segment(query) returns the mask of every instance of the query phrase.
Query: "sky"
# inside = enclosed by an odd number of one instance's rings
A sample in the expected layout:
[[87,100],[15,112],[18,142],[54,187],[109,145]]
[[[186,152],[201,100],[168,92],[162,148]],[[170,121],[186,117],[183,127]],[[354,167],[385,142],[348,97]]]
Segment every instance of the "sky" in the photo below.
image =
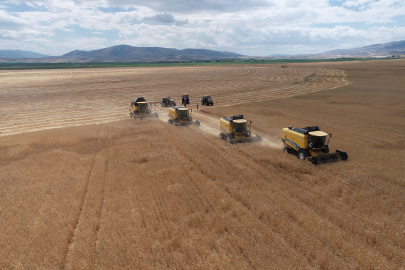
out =
[[267,56],[277,54],[306,54],[319,53],[336,49],[354,48],[392,41],[405,40],[405,0],[244,0],[86,0],[82,1],[76,0],[0,0],[0,50],[26,50],[48,55],[59,56],[74,50],[94,50],[122,44],[141,47],[161,47],[181,49],[190,48],[228,51],[251,56]]

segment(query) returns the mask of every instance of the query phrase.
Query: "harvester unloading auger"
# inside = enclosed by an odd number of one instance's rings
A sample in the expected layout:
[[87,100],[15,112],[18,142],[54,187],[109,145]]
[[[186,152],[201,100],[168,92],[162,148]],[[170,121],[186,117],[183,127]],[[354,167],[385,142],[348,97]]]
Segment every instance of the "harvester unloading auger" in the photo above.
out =
[[249,130],[247,127],[247,120],[243,119],[243,115],[238,115],[236,116],[228,117],[224,117],[220,119],[220,128],[221,132],[219,138],[227,141],[232,144],[236,143],[253,142],[258,142],[262,141],[262,138],[256,134],[256,137],[252,137],[250,129],[251,127],[251,120]]
[[347,160],[349,155],[345,152],[338,150],[333,153],[329,153],[329,139],[326,141],[328,134],[320,130],[318,126],[313,127],[299,128],[294,128],[290,127],[282,129],[281,140],[287,145],[284,149],[284,153],[291,153],[296,152],[299,159],[305,160],[315,165],[323,163],[336,161],[339,160]]

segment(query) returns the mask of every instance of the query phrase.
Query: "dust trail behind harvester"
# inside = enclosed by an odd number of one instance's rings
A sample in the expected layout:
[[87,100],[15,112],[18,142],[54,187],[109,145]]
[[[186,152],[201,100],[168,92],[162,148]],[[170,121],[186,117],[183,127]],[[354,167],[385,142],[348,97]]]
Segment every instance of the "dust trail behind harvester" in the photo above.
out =
[[[219,119],[218,119],[198,112],[193,115],[201,122],[200,129],[203,131],[213,135],[217,137],[219,137],[220,132],[219,127]],[[262,141],[259,144],[265,147],[282,149],[283,145],[279,138],[271,138],[267,136],[264,134],[257,134],[262,137]],[[256,134],[253,129],[252,134]]]
[[155,113],[155,112],[158,113],[158,119],[166,123],[167,123],[169,119],[168,114],[168,108],[157,106],[153,106],[152,108],[152,112]]
[[219,119],[217,119],[213,117],[208,116],[199,112],[193,112],[193,118],[194,118],[200,121],[200,129],[205,132],[215,136],[218,137],[220,132],[219,129]]
[[212,126],[211,124],[203,122],[200,121],[200,130],[201,130],[212,135],[216,137],[219,137],[219,133],[220,133],[218,129],[213,127]]
[[262,146],[267,147],[281,149],[283,149],[283,144],[279,139],[279,138],[267,138],[262,136],[262,140],[263,139],[260,143]]

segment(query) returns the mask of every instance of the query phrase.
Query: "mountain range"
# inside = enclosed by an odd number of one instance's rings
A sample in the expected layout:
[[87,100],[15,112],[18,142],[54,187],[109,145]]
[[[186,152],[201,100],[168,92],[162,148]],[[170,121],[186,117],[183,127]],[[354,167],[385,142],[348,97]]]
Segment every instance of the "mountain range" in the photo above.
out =
[[[144,62],[202,60],[211,60],[223,58],[233,58],[244,57],[243,55],[231,52],[202,49],[185,49],[179,50],[171,48],[153,47],[137,47],[126,45],[118,45],[102,49],[88,51],[78,50],[72,51],[61,56],[48,56],[28,51],[14,50],[0,50],[0,56],[5,62],[8,59],[23,59],[28,62],[30,58],[41,62],[135,62],[142,61]],[[272,54],[266,58],[309,58],[357,57],[366,57],[396,55],[405,55],[405,40],[378,44],[371,45],[359,48],[334,50],[322,53],[316,54],[287,55],[283,54]]]
[[203,49],[187,49],[179,50],[170,48],[154,47],[137,47],[126,45],[119,45],[111,47],[97,50],[87,51],[76,50],[63,55],[59,57],[64,59],[71,60],[100,61],[118,61],[122,62],[129,61],[163,61],[186,60],[203,60],[223,58],[234,58],[242,56],[242,55],[235,53],[218,51]]
[[385,43],[372,45],[359,48],[334,50],[328,52],[317,54],[315,56],[323,58],[330,57],[365,57],[380,56],[401,55],[405,55],[405,39],[400,41],[396,41]]
[[0,50],[0,58],[37,58],[50,57],[47,55],[45,55],[29,51],[17,50]]

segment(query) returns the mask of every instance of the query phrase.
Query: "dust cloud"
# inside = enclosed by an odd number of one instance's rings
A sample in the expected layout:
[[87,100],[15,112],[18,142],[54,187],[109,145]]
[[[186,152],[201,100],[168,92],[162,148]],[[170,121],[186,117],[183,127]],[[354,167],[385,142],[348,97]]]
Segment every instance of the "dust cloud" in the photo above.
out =
[[265,147],[273,148],[278,149],[282,149],[284,148],[284,144],[281,142],[279,138],[268,138],[262,137],[263,140],[262,140],[260,144]]

